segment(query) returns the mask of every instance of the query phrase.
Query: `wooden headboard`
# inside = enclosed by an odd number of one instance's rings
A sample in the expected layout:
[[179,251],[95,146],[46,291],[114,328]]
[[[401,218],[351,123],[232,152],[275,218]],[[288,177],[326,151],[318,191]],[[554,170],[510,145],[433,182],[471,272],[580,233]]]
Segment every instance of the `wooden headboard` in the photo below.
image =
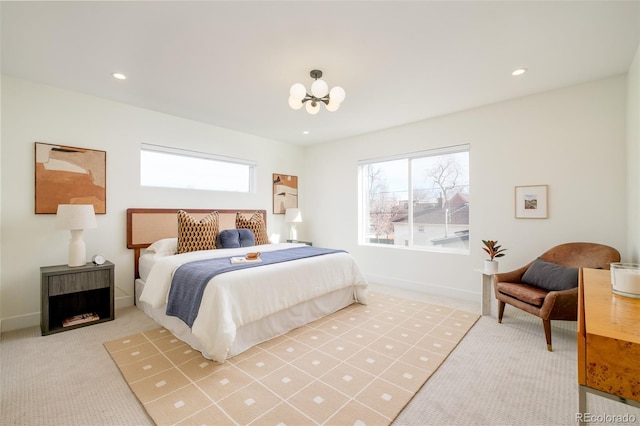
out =
[[257,212],[261,214],[266,226],[266,210],[194,209],[141,208],[129,208],[127,211],[127,248],[134,249],[134,256],[135,278],[139,278],[138,261],[140,256],[141,250],[148,247],[156,241],[165,238],[172,238],[178,236],[178,227],[177,212],[182,209],[195,217],[199,219],[216,210],[219,215],[219,230],[235,228],[236,213],[240,213],[248,217]]

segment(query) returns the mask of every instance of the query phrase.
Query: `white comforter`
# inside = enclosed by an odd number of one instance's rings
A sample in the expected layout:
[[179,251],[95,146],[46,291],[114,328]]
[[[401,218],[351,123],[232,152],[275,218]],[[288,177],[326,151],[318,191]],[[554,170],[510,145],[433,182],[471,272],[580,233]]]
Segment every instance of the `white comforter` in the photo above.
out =
[[[234,271],[218,275],[211,279],[205,290],[198,315],[190,331],[204,350],[204,355],[220,362],[225,360],[235,337],[237,328],[317,297],[347,287],[353,287],[355,301],[366,303],[366,281],[353,257],[347,253],[335,253]],[[155,308],[166,306],[173,273],[180,265],[192,261],[215,257],[237,256],[254,251],[263,252],[302,246],[302,244],[283,243],[233,249],[202,251],[163,257],[159,259],[150,271],[140,299]]]

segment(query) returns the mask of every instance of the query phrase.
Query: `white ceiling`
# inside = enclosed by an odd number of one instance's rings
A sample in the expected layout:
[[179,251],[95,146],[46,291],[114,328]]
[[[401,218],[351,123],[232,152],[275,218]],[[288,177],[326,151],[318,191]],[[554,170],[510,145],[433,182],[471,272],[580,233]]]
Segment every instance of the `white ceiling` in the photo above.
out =
[[[347,137],[538,92],[627,72],[640,41],[640,1],[266,1],[18,2],[2,1],[0,6],[2,46],[1,67],[2,73],[268,138],[305,145]],[[288,88],[297,81],[310,88],[312,69],[321,69],[330,87],[338,85],[346,89],[346,99],[337,112],[320,111],[316,116],[288,107]],[[524,66],[530,71],[521,77],[511,77],[511,71]],[[115,71],[126,73],[128,80],[119,82],[110,76]]]

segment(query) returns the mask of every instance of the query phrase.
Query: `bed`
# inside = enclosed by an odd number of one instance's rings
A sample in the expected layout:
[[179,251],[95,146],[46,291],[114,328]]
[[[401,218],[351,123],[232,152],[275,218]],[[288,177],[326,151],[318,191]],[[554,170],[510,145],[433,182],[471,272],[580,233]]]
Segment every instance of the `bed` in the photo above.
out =
[[[221,273],[208,280],[202,294],[202,299],[191,327],[184,321],[167,313],[169,293],[178,286],[171,282],[177,270],[184,265],[206,262],[225,262],[231,258],[244,258],[246,254],[259,251],[265,259],[288,252],[304,252],[312,247],[297,243],[266,243],[266,210],[227,210],[131,208],[127,210],[127,247],[134,250],[135,266],[135,304],[157,322],[209,359],[221,362],[258,344],[316,320],[354,303],[366,304],[367,283],[354,258],[345,251],[334,251],[283,262],[269,263]],[[250,228],[258,245],[245,245],[233,248],[194,250],[176,254],[178,232],[178,210],[183,210],[194,221],[204,221],[216,211],[218,232],[240,228]],[[313,248],[319,252],[326,249]]]

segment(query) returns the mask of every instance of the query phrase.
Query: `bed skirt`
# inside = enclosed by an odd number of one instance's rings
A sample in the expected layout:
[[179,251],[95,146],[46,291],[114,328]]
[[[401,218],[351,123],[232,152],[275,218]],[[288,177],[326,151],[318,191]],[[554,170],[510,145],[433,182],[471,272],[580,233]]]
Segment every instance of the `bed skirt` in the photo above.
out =
[[[236,337],[229,351],[227,358],[237,355],[256,345],[283,334],[316,320],[357,302],[354,287],[347,287],[296,305],[286,310],[272,314],[260,320],[243,325],[236,330]],[[135,282],[135,301],[137,306],[158,323],[169,330],[180,339],[202,353],[204,357],[211,359],[205,352],[203,348],[191,333],[191,329],[182,321],[175,317],[170,317],[165,314],[166,307],[153,308],[147,303],[140,301],[140,296],[144,287],[144,281],[138,278]]]

